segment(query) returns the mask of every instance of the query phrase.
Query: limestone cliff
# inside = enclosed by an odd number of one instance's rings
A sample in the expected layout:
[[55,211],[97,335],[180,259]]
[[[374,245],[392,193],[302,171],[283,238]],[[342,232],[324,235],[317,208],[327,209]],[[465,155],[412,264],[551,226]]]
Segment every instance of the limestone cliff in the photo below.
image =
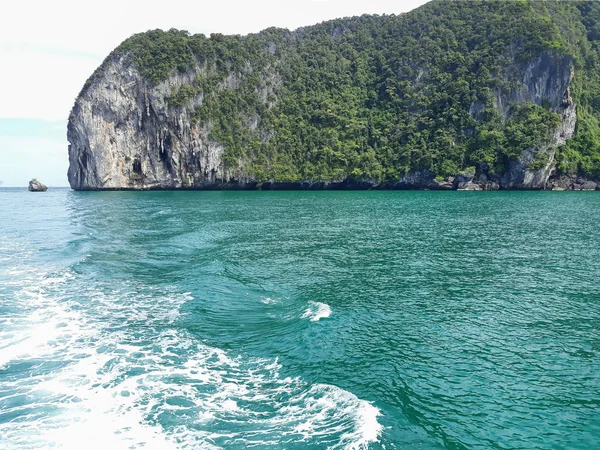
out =
[[[507,74],[508,79],[513,79],[517,81],[515,88],[510,90],[498,90],[495,94],[497,110],[506,118],[509,114],[511,105],[529,102],[538,105],[543,105],[560,115],[560,125],[552,132],[552,138],[547,145],[528,149],[517,159],[510,161],[508,169],[500,180],[500,184],[503,188],[536,189],[543,189],[555,170],[555,159],[556,149],[567,142],[574,135],[576,126],[576,106],[571,95],[570,86],[574,76],[573,57],[566,55],[554,55],[548,52],[543,52],[540,56],[510,68]],[[530,168],[536,163],[539,168],[535,169]]]
[[[70,116],[68,131],[70,167],[68,175],[72,189],[171,189],[210,186],[231,180],[223,165],[223,148],[221,144],[209,138],[207,129],[192,124],[190,109],[169,107],[166,97],[181,86],[189,85],[195,79],[197,67],[185,73],[175,74],[152,88],[126,56],[120,56],[107,61],[103,68],[102,75],[87,87],[77,101]],[[202,101],[201,95],[192,100],[191,108]]]
[[[350,18],[292,32],[276,30],[228,41],[219,34],[208,39],[172,33],[189,53],[183,62],[172,59],[178,50],[153,47],[162,34],[135,46],[126,43],[110,55],[83,88],[68,119],[69,163],[68,179],[73,190],[124,189],[309,188],[484,189],[542,189],[555,186],[548,179],[557,175],[556,151],[577,133],[577,109],[572,93],[573,78],[577,76],[573,57],[566,52],[531,48],[508,35],[505,50],[496,45],[500,62],[490,71],[481,69],[492,57],[461,44],[441,63],[433,56],[423,59],[417,52],[411,61],[392,40],[373,37],[367,47],[360,32],[388,27],[390,33],[406,33],[407,42],[416,42],[410,27],[423,18],[406,16]],[[511,119],[515,105],[526,104],[558,115],[560,121],[547,132],[548,138],[521,150],[517,156],[501,148],[478,160],[478,137],[493,125],[488,112],[495,114],[499,131]],[[461,15],[480,7],[468,2],[452,2],[461,5]],[[465,68],[455,61],[461,54]]]

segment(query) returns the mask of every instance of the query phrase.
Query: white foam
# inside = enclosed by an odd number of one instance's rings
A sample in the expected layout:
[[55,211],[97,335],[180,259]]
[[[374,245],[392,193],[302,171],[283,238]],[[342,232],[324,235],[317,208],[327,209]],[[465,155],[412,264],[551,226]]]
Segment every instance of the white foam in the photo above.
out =
[[236,401],[231,400],[225,400],[222,405],[225,410],[230,411],[235,411],[239,410],[239,408]]
[[358,425],[353,432],[342,435],[342,442],[346,442],[345,447],[348,450],[353,450],[366,449],[370,443],[378,442],[381,433],[383,429],[382,425],[378,422],[378,418],[381,414],[380,410],[373,405],[365,401],[361,400],[356,412],[356,421]]
[[66,347],[72,344],[74,339],[81,338],[80,328],[73,328],[79,318],[79,314],[67,309],[53,301],[49,301],[43,294],[44,287],[61,284],[72,278],[68,272],[59,277],[50,278],[50,277],[35,281],[28,278],[21,280],[29,287],[23,288],[17,292],[13,299],[15,306],[21,306],[28,314],[10,318],[10,327],[3,328],[0,332],[0,368],[4,367],[11,361],[17,359],[36,359],[46,356],[55,352],[57,348]]
[[[28,404],[9,407],[3,413],[19,416],[18,420],[0,424],[0,434],[5,450],[44,448],[74,450],[91,443],[95,448],[126,449],[183,449],[279,445],[283,436],[286,442],[327,442],[330,448],[361,449],[380,438],[381,428],[378,422],[379,410],[369,403],[338,387],[322,384],[311,386],[301,379],[280,376],[281,366],[277,359],[235,357],[222,350],[200,344],[194,336],[177,327],[168,327],[179,318],[181,306],[192,298],[190,293],[174,294],[175,289],[160,289],[128,283],[120,286],[83,285],[69,272],[62,275],[25,280],[16,298],[23,306],[24,315],[2,322],[9,325],[0,333],[2,363],[7,367],[16,362],[59,362],[60,366],[35,372],[28,377],[0,386],[0,392],[10,392],[1,399],[23,397],[28,399]],[[329,306],[314,301],[306,318],[317,321],[332,314]],[[160,418],[174,414],[178,425],[166,425]]]
[[[317,436],[325,437],[334,433],[341,433],[341,439],[327,448],[333,449],[342,448],[350,450],[366,449],[370,443],[377,442],[382,429],[377,419],[381,414],[378,408],[366,401],[361,400],[351,393],[335,386],[320,384],[314,386],[305,394],[285,408],[285,413],[292,416],[297,415],[300,420],[294,429],[295,432],[301,434],[304,440]],[[346,429],[348,420],[352,421],[354,425],[350,430]]]
[[302,318],[308,319],[313,322],[319,321],[319,320],[330,317],[332,311],[330,306],[324,303],[311,301],[308,307],[302,316]]

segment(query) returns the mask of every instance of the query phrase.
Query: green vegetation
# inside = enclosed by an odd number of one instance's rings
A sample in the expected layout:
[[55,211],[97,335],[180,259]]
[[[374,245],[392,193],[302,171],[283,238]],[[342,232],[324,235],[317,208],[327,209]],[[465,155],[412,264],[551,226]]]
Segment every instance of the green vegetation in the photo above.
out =
[[[573,97],[578,106],[577,116],[578,120],[576,134],[561,150],[558,157],[558,167],[563,173],[570,174],[580,173],[584,176],[600,180],[600,1],[578,1],[565,4],[561,2],[552,6],[562,14],[562,22],[566,24],[565,29],[576,30],[575,36],[584,35],[577,41],[572,37],[570,51],[576,56],[576,76],[574,82]],[[574,10],[575,6],[579,14]]]
[[[158,84],[177,72],[187,73],[194,81],[174,91],[165,100],[172,108],[188,108],[194,124],[210,130],[210,137],[224,146],[227,166],[261,180],[340,179],[344,178],[392,180],[412,170],[428,169],[440,177],[457,174],[471,167],[489,173],[503,173],[509,161],[522,155],[525,150],[546,147],[560,119],[547,101],[514,105],[505,115],[495,107],[496,97],[519,86],[512,71],[548,50],[554,55],[573,55],[576,72],[571,91],[578,106],[577,135],[558,151],[558,169],[565,173],[580,173],[600,180],[600,3],[596,1],[434,1],[406,15],[367,16],[335,20],[292,32],[273,28],[250,36],[190,35],[184,31],[151,31],[133,36],[116,49],[108,59],[127,54],[151,86]],[[529,166],[533,169],[543,166],[541,159]]]

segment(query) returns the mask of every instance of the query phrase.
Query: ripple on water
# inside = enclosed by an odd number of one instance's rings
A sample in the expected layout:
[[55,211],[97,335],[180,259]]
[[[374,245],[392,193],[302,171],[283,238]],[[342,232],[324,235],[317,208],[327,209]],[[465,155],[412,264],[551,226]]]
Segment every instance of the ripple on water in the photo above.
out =
[[468,448],[587,449],[600,447],[600,282],[600,238],[598,193],[506,192],[190,192],[48,193],[44,196],[5,195],[0,188],[0,202],[10,218],[0,224],[0,440],[8,449],[77,445],[69,437],[88,434],[114,448],[242,448],[251,446],[281,448]]
[[[5,321],[2,330],[2,369],[4,373],[0,386],[0,433],[5,449],[53,448],[80,449],[82,442],[92,442],[105,448],[215,448],[237,446],[286,446],[300,448],[313,442],[333,448],[359,449],[378,439],[381,429],[377,419],[380,413],[376,407],[335,386],[322,384],[310,385],[301,379],[281,376],[281,365],[277,360],[228,355],[225,351],[201,344],[189,333],[174,326],[180,306],[192,298],[189,293],[178,294],[166,290],[131,284],[118,287],[87,283],[84,287],[70,269],[59,276],[24,277],[15,297],[23,306],[23,313]],[[311,321],[323,316],[322,306],[316,305]]]

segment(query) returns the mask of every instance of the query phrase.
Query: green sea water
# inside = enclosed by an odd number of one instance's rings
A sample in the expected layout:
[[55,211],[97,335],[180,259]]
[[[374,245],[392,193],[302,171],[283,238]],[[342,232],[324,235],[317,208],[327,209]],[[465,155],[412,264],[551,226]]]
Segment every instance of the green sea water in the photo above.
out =
[[16,189],[0,190],[0,448],[213,449],[600,449],[600,197],[597,192],[82,192],[56,189],[38,194]]

